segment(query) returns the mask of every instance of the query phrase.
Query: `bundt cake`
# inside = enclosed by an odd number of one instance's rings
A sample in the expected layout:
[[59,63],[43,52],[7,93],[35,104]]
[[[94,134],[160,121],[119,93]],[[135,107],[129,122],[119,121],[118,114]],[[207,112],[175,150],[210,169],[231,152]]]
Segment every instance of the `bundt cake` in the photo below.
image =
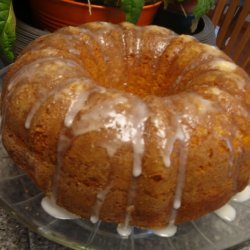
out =
[[182,35],[178,36],[170,30],[155,26],[138,27],[128,23],[116,25],[100,22],[95,22],[76,27],[66,27],[37,39],[28,46],[10,68],[4,80],[2,96],[2,138],[4,146],[15,163],[27,173],[47,196],[53,198],[58,205],[83,218],[89,218],[93,221],[101,220],[126,226],[132,225],[144,228],[159,228],[192,220],[221,207],[235,194],[243,189],[249,183],[250,169],[250,80],[244,70],[234,64],[228,56],[216,48],[200,43],[192,37]]

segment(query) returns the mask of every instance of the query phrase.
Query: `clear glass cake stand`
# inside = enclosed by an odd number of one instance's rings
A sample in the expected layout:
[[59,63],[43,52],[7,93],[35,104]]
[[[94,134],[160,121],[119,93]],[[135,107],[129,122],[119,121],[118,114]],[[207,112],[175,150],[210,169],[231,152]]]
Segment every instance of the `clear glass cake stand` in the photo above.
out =
[[[6,209],[11,215],[15,217],[30,229],[47,238],[53,241],[73,249],[127,250],[150,250],[154,249],[158,250],[202,250],[241,249],[246,245],[250,246],[250,201],[239,203],[230,202],[237,212],[237,218],[232,222],[227,222],[219,218],[213,213],[207,215],[196,221],[194,221],[178,226],[178,231],[173,237],[167,238],[162,238],[155,235],[151,232],[134,228],[132,234],[127,238],[123,238],[116,233],[116,225],[100,222],[93,224],[88,220],[77,219],[75,220],[59,220],[52,217],[45,212],[41,206],[41,201],[43,195],[26,175],[16,167],[9,157],[0,140],[0,205]],[[0,85],[7,69],[0,70]]]

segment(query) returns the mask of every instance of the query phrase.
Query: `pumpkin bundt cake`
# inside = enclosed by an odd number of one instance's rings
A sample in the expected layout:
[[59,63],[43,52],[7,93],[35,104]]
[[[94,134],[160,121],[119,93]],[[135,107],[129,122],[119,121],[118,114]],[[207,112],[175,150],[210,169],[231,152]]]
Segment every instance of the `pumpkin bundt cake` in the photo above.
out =
[[37,39],[26,48],[9,70],[4,80],[2,99],[2,138],[5,147],[15,163],[27,173],[48,197],[52,197],[58,205],[83,218],[89,218],[93,221],[102,220],[127,226],[132,225],[144,228],[159,228],[192,220],[219,208],[229,201],[232,196],[243,189],[248,184],[250,173],[250,77],[227,56],[216,48],[200,43],[193,38],[185,35],[178,35],[167,29],[155,26],[138,27],[127,23],[116,25],[100,22],[95,22],[76,27],[66,27]]

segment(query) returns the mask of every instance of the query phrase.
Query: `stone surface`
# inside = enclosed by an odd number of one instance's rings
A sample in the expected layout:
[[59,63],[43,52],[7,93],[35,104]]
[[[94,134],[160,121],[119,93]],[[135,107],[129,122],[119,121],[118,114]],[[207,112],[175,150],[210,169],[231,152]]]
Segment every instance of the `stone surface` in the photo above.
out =
[[26,228],[9,215],[0,207],[0,250],[56,250],[66,250],[69,248],[66,248],[50,241],[41,236],[40,236],[35,233],[31,232]]
[[29,249],[29,242],[28,233],[27,229],[22,226],[21,224],[17,223],[15,219],[12,218],[8,215],[6,213],[1,207],[0,210],[0,249],[12,249],[10,250],[18,249],[22,250],[25,249]]

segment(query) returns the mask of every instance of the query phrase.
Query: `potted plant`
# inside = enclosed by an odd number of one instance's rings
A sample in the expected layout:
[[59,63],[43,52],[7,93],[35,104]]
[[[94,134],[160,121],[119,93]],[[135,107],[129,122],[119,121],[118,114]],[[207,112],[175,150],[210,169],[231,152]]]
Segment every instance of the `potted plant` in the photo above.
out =
[[215,46],[215,37],[214,28],[210,19],[206,15],[213,7],[215,3],[215,0],[164,0],[164,3],[157,13],[154,22],[155,24],[169,28],[173,30],[179,34],[185,34],[192,35],[198,38],[200,41],[209,43]]
[[15,31],[16,21],[11,0],[1,0],[0,5],[0,54],[3,59],[11,61],[14,59],[14,55],[12,51],[12,47],[15,40],[15,36],[16,32]]
[[50,31],[53,31],[63,26],[76,25],[92,21],[105,21],[114,23],[118,23],[124,21],[135,23],[139,25],[147,25],[152,23],[155,14],[162,1],[160,0],[30,0],[32,10],[34,18],[39,26]]
[[[161,3],[161,0],[40,0],[25,0],[21,1],[17,0],[4,0],[0,0],[0,58],[8,63],[14,60],[13,45],[17,34],[19,31],[23,33],[17,35],[17,41],[15,45],[15,49],[19,44],[21,48],[24,47],[26,43],[43,34],[46,30],[52,31],[60,27],[70,25],[79,25],[79,24],[91,21],[108,21],[118,23],[126,20],[141,25],[146,25],[152,23],[153,17]],[[17,31],[16,30],[16,21],[13,9],[13,3],[17,16],[19,17],[30,20],[30,8],[33,12],[33,15],[40,25],[43,30],[33,27],[35,23],[32,19],[30,23],[17,22],[22,27],[17,26]],[[19,43],[18,39],[23,39]],[[20,48],[18,47],[18,52],[20,52]],[[16,56],[18,54],[15,50]],[[66,19],[70,16],[69,20]]]

